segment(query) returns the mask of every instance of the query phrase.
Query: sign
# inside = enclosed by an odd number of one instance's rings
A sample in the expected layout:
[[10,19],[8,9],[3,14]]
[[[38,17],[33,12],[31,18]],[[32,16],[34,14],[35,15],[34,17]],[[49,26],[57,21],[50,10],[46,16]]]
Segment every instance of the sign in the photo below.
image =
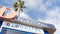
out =
[[42,22],[35,21],[33,20],[27,19],[20,17],[17,16],[13,19],[16,21],[22,22],[23,23],[30,24],[35,26],[36,24],[37,28],[39,26],[44,27],[48,27],[48,25]]
[[38,33],[44,34],[44,31],[42,29],[34,27],[24,25],[20,24],[17,24],[6,21],[4,21],[3,24],[2,28],[3,27],[8,28],[16,30],[26,31],[27,32]]
[[[10,19],[15,17],[16,14],[14,10],[10,8],[7,8],[3,6],[0,6],[0,18]],[[9,14],[6,13],[10,12],[9,13]],[[6,14],[7,14],[7,15],[6,16]]]

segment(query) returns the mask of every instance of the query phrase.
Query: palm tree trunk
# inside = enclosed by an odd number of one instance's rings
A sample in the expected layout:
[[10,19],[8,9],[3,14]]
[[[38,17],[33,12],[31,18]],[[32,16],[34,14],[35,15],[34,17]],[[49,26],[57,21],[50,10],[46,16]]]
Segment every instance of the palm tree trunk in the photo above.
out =
[[[18,10],[19,14],[18,12],[18,16],[20,16],[20,11],[23,11],[21,7],[21,4],[19,3]],[[22,1],[20,0],[17,1],[20,2]]]
[[18,8],[18,16],[20,16],[20,5]]
[[[18,10],[19,14],[18,12],[18,16],[20,16],[20,10],[21,10],[20,6],[20,2],[18,8]],[[17,1],[21,2],[20,1],[20,0]]]

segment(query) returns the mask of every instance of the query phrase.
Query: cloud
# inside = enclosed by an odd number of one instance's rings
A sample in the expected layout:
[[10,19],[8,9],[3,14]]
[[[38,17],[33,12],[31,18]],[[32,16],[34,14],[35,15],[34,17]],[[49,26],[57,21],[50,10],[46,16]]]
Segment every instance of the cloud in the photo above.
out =
[[42,4],[41,6],[40,4],[38,11],[43,12],[47,11],[46,5]]
[[53,6],[53,8],[55,4],[56,6],[56,1],[54,0],[37,0],[39,1],[35,0],[23,0],[25,1],[25,5],[30,8],[38,10],[39,9],[43,11],[47,11],[45,10],[48,9],[48,8]]
[[39,6],[38,10],[41,12],[45,12],[55,7],[56,5],[56,1],[54,0],[42,0],[41,4],[39,4]]
[[[59,17],[60,13],[60,8],[59,7],[55,7],[52,9],[48,11],[50,12],[47,12],[48,19],[47,17],[48,20],[49,18],[53,20],[54,20],[53,23],[58,23],[59,25],[60,19],[60,15]],[[57,21],[55,21],[55,20],[56,20]]]
[[24,0],[27,7],[35,9],[39,8],[40,4],[41,6],[42,0],[37,0],[39,1],[35,0]]
[[27,19],[31,19],[26,13],[22,12],[21,12],[20,16],[26,18]]

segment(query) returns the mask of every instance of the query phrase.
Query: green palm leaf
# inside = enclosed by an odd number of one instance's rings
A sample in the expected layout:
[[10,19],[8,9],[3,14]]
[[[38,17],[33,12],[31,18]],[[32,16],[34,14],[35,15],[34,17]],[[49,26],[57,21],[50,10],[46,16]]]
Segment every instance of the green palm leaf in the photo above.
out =
[[18,7],[18,4],[17,6],[18,2],[15,2],[14,4],[14,8]]

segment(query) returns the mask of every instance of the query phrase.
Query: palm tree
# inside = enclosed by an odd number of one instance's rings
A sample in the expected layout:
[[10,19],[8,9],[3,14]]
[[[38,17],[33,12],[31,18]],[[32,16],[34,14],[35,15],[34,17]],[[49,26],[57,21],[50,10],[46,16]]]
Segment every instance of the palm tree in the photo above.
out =
[[19,1],[14,3],[14,7],[15,11],[18,11],[19,12],[18,15],[20,15],[20,10],[21,11],[23,12],[23,8],[27,8],[24,6],[24,1],[18,0]]

